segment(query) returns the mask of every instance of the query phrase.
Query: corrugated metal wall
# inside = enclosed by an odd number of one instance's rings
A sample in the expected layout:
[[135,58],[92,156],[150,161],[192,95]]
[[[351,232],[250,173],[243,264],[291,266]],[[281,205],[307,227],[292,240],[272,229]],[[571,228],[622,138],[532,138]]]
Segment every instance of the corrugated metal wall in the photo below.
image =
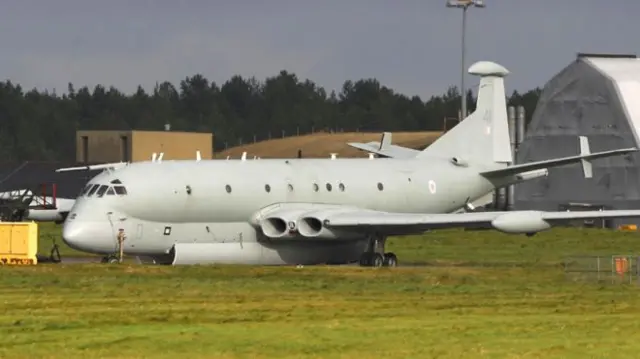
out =
[[[521,163],[579,154],[579,135],[587,136],[592,152],[637,146],[628,121],[613,84],[609,79],[584,61],[578,60],[564,69],[548,82],[543,91],[519,151],[518,162]],[[640,168],[637,154],[597,160],[593,161],[593,178],[585,180],[580,163],[551,169],[547,178],[534,180],[517,185],[515,191],[516,209],[558,210],[559,206],[572,202],[587,203],[595,206],[602,205],[617,209],[640,208]],[[614,221],[615,225],[622,223],[631,223],[640,224],[640,220],[626,219],[622,221]]]

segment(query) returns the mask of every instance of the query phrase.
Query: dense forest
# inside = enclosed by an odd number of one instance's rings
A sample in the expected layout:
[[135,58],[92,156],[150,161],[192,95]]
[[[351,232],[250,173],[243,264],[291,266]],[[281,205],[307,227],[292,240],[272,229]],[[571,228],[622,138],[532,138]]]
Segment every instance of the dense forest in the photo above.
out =
[[[228,146],[276,137],[308,133],[312,131],[365,131],[369,132],[442,130],[445,117],[457,117],[460,101],[460,93],[458,87],[451,87],[442,95],[425,100],[400,94],[372,79],[345,82],[339,93],[328,92],[309,80],[301,81],[292,73],[283,71],[261,82],[254,78],[232,77],[222,85],[210,82],[201,75],[190,76],[180,82],[179,87],[167,82],[158,83],[150,94],[140,88],[133,95],[127,95],[112,87],[97,86],[92,90],[86,87],[77,89],[70,83],[65,95],[35,90],[25,91],[21,86],[10,81],[0,82],[0,156],[5,161],[41,160],[52,161],[75,160],[75,131],[79,129],[88,130],[162,130],[167,123],[175,131],[205,131],[214,133],[214,147],[218,150]],[[541,90],[537,88],[523,94],[515,92],[508,98],[509,105],[524,106],[529,121]],[[473,112],[475,101],[470,90],[467,95],[468,111]]]

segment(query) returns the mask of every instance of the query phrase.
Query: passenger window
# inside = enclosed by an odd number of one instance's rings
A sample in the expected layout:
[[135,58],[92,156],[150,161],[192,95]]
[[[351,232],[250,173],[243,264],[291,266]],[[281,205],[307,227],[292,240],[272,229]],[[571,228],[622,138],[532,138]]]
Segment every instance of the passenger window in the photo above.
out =
[[101,185],[96,193],[96,194],[98,197],[102,197],[106,191],[108,187],[109,186],[103,185]]
[[115,195],[115,193],[113,187],[109,187],[106,193],[106,195]]
[[89,192],[88,192],[87,196],[92,196],[96,191],[99,187],[99,185],[95,184],[97,185],[93,185],[93,186]]
[[126,195],[127,193],[126,188],[123,186],[115,186],[114,189],[116,194],[119,195]]

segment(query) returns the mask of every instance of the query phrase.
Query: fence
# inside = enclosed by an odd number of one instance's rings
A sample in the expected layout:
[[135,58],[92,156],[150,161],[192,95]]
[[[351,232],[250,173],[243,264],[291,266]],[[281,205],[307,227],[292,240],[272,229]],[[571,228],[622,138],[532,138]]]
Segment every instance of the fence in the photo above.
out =
[[[276,132],[269,131],[266,135],[258,136],[256,133],[249,137],[248,141],[244,141],[247,138],[239,137],[233,141],[224,141],[224,151],[231,147],[239,146],[279,138],[285,138],[303,136],[318,133],[342,133],[346,132],[365,133],[380,133],[385,130],[363,130],[359,128],[352,129],[324,127],[320,128],[313,127],[305,129],[298,126],[295,130],[288,132],[284,130]],[[401,130],[401,132],[441,131],[445,132],[449,130],[459,123],[459,118],[445,117],[443,121],[442,129],[433,129],[429,130],[425,129],[413,130]]]
[[565,258],[563,263],[564,267],[565,276],[568,280],[575,281],[582,281],[602,283],[636,283],[640,284],[640,267],[638,264],[640,260],[640,256],[636,255],[594,255],[592,256],[573,256]]
[[[298,126],[295,131],[287,133],[287,131],[283,130],[278,133],[272,133],[270,130],[266,135],[260,136],[254,134],[250,137],[248,142],[245,142],[243,137],[238,137],[234,142],[224,141],[224,150],[226,150],[230,147],[241,146],[245,144],[249,144],[279,138],[285,138],[303,136],[318,133],[345,133],[345,128],[326,128],[316,129],[315,127],[311,127],[311,129],[301,129]],[[348,132],[357,132],[372,133],[377,131],[361,131],[357,128]]]

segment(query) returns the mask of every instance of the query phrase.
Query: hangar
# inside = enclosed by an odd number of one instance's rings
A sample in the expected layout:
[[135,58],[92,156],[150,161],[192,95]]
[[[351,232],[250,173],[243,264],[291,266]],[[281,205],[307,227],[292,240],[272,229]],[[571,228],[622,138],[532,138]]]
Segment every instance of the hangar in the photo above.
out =
[[[516,162],[522,163],[562,156],[576,155],[579,150],[578,135],[587,136],[592,152],[632,147],[637,147],[640,128],[640,59],[633,55],[579,54],[577,58],[545,84],[523,140],[518,149]],[[573,165],[549,170],[549,177],[518,184],[515,190],[515,209],[555,210],[580,209],[640,209],[640,155],[635,153],[628,155],[593,161],[593,178],[584,179],[581,164]],[[640,219],[626,219],[600,223],[596,226],[615,227],[624,224],[635,224],[640,226]]]

